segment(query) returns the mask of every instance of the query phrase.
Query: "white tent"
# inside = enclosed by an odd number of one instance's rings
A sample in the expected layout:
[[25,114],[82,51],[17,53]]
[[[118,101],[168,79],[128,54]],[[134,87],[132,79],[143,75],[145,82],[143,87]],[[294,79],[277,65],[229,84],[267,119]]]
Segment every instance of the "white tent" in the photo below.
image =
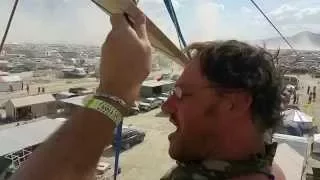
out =
[[23,83],[21,78],[20,76],[12,75],[13,76],[9,75],[11,76],[0,76],[0,92],[8,92],[12,90],[13,91],[21,90],[22,88],[22,83]]
[[282,112],[282,113],[284,116],[284,117],[283,121],[285,122],[292,121],[298,123],[301,127],[301,128],[305,130],[307,129],[311,129],[312,127],[312,125],[313,117],[301,111],[294,109],[289,109],[287,110]]

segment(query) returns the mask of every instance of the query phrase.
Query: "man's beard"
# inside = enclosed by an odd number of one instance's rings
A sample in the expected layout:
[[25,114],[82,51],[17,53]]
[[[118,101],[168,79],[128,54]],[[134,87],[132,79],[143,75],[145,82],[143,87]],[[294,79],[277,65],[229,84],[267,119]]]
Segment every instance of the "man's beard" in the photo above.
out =
[[[202,134],[197,137],[195,137],[191,139],[185,139],[183,133],[180,129],[179,131],[175,131],[170,142],[169,154],[171,158],[177,160],[181,162],[198,161],[204,160],[213,152],[210,152],[208,146],[212,147],[211,142],[212,144],[212,132],[208,132],[207,134]],[[203,117],[198,117],[200,118],[204,118],[207,120],[214,121],[214,118],[217,113],[218,108],[217,108],[219,104],[215,103],[204,109],[203,113]],[[192,121],[196,121],[199,119],[195,119]],[[179,129],[178,127],[177,130]]]

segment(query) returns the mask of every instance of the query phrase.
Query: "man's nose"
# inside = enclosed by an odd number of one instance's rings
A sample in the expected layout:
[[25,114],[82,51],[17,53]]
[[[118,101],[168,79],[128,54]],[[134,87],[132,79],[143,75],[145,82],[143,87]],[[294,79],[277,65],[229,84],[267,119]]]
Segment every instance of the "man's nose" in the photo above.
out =
[[161,107],[163,112],[166,114],[171,114],[175,112],[177,108],[177,101],[174,95],[172,95],[168,97],[167,101],[165,101]]

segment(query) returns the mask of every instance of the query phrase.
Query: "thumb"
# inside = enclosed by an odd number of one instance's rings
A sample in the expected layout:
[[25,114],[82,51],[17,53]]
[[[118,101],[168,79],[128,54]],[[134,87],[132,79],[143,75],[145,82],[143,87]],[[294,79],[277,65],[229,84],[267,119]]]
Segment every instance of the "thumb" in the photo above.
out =
[[110,20],[112,27],[112,29],[115,29],[121,27],[121,28],[125,27],[129,27],[129,25],[124,15],[122,14],[120,14],[116,13],[118,14],[113,14],[110,16]]

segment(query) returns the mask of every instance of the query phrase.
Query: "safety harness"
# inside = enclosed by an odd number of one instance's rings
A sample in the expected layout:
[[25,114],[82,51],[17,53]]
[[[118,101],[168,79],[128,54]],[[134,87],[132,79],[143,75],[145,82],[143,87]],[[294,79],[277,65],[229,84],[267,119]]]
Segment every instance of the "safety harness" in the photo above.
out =
[[183,162],[177,162],[177,165],[168,172],[161,180],[222,180],[231,179],[237,177],[244,176],[252,174],[263,174],[267,176],[270,180],[274,180],[274,177],[271,172],[272,163],[274,158],[277,146],[277,143],[273,143],[265,146],[266,150],[266,154],[264,156],[259,154],[253,155],[250,159],[246,160],[236,161],[220,161],[216,160],[204,161],[196,161],[181,163]]

